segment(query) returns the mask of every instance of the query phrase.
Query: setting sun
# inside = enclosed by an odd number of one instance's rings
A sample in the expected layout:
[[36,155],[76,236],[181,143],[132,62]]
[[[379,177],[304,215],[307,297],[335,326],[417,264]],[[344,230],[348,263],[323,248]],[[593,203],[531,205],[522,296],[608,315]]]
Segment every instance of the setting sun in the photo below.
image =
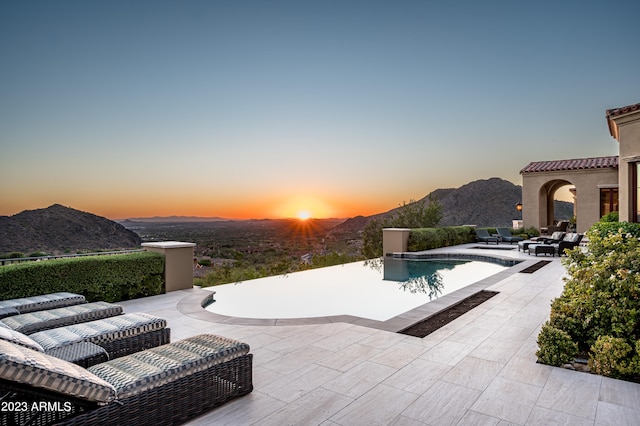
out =
[[294,195],[283,200],[270,212],[273,217],[292,218],[296,218],[300,220],[306,220],[312,218],[318,219],[331,217],[333,210],[322,198],[306,195]]
[[303,210],[304,211],[299,211],[297,214],[298,219],[302,220],[306,220],[310,218],[311,218],[311,214],[309,211]]

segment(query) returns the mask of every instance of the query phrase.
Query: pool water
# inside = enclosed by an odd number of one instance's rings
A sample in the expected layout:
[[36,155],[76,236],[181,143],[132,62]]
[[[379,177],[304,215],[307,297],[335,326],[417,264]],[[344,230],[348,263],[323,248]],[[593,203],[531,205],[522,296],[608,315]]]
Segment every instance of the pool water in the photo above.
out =
[[275,319],[320,317],[346,315],[384,321],[502,271],[508,267],[491,262],[451,260],[410,260],[385,258],[334,266],[216,286],[205,289],[215,292],[214,301],[206,309],[217,314],[234,317]]

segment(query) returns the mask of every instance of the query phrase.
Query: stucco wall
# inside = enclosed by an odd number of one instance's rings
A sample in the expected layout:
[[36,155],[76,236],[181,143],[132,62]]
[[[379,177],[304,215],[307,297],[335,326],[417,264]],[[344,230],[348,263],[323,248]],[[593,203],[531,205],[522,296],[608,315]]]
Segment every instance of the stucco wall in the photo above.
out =
[[632,204],[632,175],[629,162],[636,162],[640,161],[640,112],[637,112],[616,118],[615,121],[618,127],[620,147],[620,156],[619,175],[620,187],[619,191],[620,205],[620,221],[628,221],[632,220],[634,207]]
[[553,186],[553,181],[564,181],[568,182],[576,187],[576,200],[577,232],[584,232],[600,218],[600,186],[615,186],[618,182],[618,170],[611,168],[605,169],[595,169],[549,172],[522,173],[523,183],[523,222],[525,227],[533,226],[539,228],[549,225],[547,212],[547,202],[548,194],[547,187]]

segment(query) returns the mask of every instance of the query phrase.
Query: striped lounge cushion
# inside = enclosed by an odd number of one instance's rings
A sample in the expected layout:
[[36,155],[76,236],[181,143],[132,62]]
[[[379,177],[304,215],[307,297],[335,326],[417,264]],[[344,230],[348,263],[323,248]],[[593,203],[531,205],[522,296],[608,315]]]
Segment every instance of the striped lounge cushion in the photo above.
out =
[[107,382],[103,380],[79,366],[63,360],[4,341],[0,341],[0,379],[6,380],[52,391],[103,404],[109,403],[115,399],[116,393],[115,388]]
[[9,328],[5,325],[0,326],[0,341],[8,342],[25,347],[29,348],[35,351],[44,352],[42,346],[28,336],[16,331]]
[[202,371],[213,366],[247,354],[250,348],[248,344],[219,336],[204,334],[139,352],[90,367],[89,371],[113,385],[117,392],[117,399],[123,399],[165,384],[187,375]]
[[96,344],[134,336],[153,331],[164,329],[166,326],[166,320],[155,316],[143,313],[131,313],[113,317],[42,331],[29,335],[30,338],[39,344],[44,348],[45,352],[51,349],[82,341],[90,342]]
[[3,318],[0,322],[8,326],[12,329],[27,334],[48,329],[110,317],[121,314],[123,310],[122,306],[104,302],[94,302],[34,312]]
[[51,309],[60,307],[73,305],[87,302],[84,296],[72,293],[63,292],[49,294],[22,298],[0,301],[0,308],[16,308],[20,313],[24,313],[47,309]]

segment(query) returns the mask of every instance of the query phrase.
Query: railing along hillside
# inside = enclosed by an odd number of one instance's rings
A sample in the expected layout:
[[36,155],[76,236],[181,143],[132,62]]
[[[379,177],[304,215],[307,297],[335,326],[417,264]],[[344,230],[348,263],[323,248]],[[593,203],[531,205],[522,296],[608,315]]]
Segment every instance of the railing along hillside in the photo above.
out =
[[133,253],[146,251],[143,249],[132,249],[128,250],[110,251],[101,252],[87,253],[73,254],[53,255],[34,257],[10,258],[0,258],[0,266],[9,265],[9,264],[18,263],[37,261],[41,261],[53,259],[71,258],[78,257],[92,256],[101,255],[112,255]]

